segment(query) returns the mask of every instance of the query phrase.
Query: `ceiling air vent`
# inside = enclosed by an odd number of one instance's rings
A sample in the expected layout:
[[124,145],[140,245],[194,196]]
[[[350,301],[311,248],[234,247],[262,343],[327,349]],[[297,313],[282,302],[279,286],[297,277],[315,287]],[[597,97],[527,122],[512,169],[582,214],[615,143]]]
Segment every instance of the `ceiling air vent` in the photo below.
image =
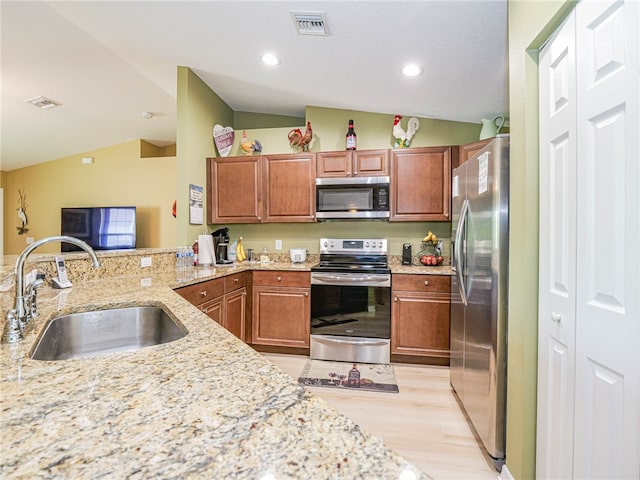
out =
[[42,109],[50,109],[61,105],[43,96],[39,96],[31,99],[25,100],[25,103],[30,103],[33,105]]
[[328,36],[329,34],[326,18],[324,13],[310,13],[290,12],[296,29],[297,33],[301,35],[311,35]]

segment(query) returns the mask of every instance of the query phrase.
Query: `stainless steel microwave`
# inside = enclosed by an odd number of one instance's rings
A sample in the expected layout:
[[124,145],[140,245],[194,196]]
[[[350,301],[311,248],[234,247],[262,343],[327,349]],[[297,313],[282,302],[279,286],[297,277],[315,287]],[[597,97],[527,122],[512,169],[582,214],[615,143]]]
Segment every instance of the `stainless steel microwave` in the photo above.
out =
[[316,178],[316,217],[318,221],[335,220],[362,219],[380,219],[389,218],[389,176],[379,177],[318,178]]

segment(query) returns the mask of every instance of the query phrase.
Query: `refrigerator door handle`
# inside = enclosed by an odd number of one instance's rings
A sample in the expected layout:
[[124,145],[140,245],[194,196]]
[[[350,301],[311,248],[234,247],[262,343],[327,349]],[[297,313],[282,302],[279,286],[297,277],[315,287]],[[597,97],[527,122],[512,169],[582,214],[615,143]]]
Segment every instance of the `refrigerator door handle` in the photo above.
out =
[[465,199],[462,205],[456,232],[455,245],[455,271],[458,282],[459,291],[462,302],[466,307],[467,303],[467,293],[463,275],[463,266],[462,249],[463,245],[462,241],[463,233],[468,216],[469,204],[468,200]]

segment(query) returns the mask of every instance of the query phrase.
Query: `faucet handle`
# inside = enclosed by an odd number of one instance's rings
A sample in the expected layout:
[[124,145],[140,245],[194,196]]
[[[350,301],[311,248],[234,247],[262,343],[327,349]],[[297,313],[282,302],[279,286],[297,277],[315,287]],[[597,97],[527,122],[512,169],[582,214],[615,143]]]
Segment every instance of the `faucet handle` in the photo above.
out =
[[20,324],[19,318],[16,309],[12,309],[7,312],[6,319],[2,336],[2,343],[14,343],[19,341],[24,338]]
[[38,278],[29,284],[28,284],[26,288],[25,299],[25,306],[27,314],[27,322],[30,317],[35,317],[38,315],[37,310],[37,288],[44,284],[44,280],[38,276]]

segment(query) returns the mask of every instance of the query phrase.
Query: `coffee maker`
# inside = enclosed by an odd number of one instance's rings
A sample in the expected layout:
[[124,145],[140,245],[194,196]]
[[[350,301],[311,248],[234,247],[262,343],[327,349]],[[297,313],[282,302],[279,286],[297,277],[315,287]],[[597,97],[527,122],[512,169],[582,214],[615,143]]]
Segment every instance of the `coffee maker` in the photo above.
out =
[[212,233],[217,264],[227,264],[232,263],[229,259],[228,253],[229,243],[229,228],[227,227],[216,230]]

